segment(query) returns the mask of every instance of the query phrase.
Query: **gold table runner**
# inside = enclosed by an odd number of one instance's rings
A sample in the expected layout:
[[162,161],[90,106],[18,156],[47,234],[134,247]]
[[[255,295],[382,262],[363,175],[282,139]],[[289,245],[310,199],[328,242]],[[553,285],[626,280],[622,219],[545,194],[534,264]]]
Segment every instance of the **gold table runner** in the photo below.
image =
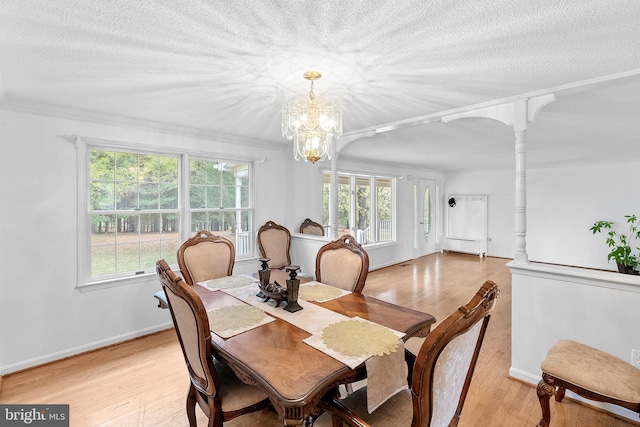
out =
[[367,408],[370,413],[391,397],[400,391],[408,388],[407,379],[408,370],[404,357],[404,344],[401,338],[406,334],[358,317],[327,325],[320,334],[315,334],[302,341],[334,358],[353,369],[365,362],[367,373]]
[[353,319],[345,321],[334,323],[324,328],[321,334],[321,337],[325,345],[330,349],[346,356],[371,356],[373,355],[382,356],[396,351],[398,344],[398,339],[392,330],[376,323],[360,321]]
[[338,360],[354,369],[372,356],[388,354],[398,350],[398,341],[406,334],[358,317],[354,317],[337,323],[333,322],[323,327],[321,331],[303,340],[304,342]]
[[315,281],[300,284],[298,300],[313,301],[321,303],[337,298],[338,298],[351,292]]
[[269,316],[262,310],[250,305],[243,304],[220,307],[207,312],[211,331],[223,338],[228,338],[239,334],[275,320],[274,318]]

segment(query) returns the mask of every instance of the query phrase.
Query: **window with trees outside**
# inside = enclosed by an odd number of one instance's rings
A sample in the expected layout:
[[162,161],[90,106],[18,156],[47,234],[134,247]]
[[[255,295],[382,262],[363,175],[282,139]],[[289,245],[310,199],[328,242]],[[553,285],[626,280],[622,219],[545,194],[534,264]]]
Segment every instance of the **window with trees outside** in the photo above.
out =
[[250,188],[250,169],[248,163],[214,161],[203,159],[191,159],[189,166],[189,183],[191,222],[191,232],[207,229],[230,240],[234,243],[237,257],[248,256],[253,253],[252,224],[253,211],[251,207]]
[[[391,241],[395,239],[395,227],[393,219],[394,193],[395,179],[390,177],[361,175],[361,174],[338,173],[338,232],[339,236],[350,234],[361,244]],[[331,184],[331,172],[326,170],[323,174],[323,224],[326,228],[330,227],[330,209],[332,185]]]
[[[156,261],[163,258],[171,265],[177,265],[176,253],[180,244],[197,231],[206,229],[230,239],[236,245],[236,257],[247,257],[253,255],[252,228],[253,209],[251,199],[250,163],[221,161],[203,158],[191,158],[183,154],[156,154],[140,152],[129,152],[89,148],[88,213],[90,228],[89,258],[86,282],[106,280],[154,272]],[[191,224],[188,229],[182,230],[184,224]],[[182,176],[187,176],[187,181],[183,182]],[[187,174],[180,173],[186,167]]]

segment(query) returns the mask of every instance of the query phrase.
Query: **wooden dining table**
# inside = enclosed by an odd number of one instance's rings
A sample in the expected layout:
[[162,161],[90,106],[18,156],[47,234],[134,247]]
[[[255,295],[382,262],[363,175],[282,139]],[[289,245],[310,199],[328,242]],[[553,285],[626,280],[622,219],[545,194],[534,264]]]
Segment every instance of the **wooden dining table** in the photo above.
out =
[[[241,380],[264,389],[282,421],[284,426],[300,426],[313,414],[317,415],[318,404],[322,396],[339,385],[354,382],[367,377],[364,364],[354,369],[302,341],[311,334],[279,318],[275,320],[229,338],[225,339],[212,332],[211,337],[214,356],[231,367]],[[317,305],[349,317],[357,316],[404,333],[404,340],[414,336],[425,337],[436,320],[432,315],[392,304],[370,296],[354,293],[349,293],[340,297]],[[202,300],[207,311],[239,303],[236,298],[220,290],[214,291],[199,285],[194,285],[194,289]],[[304,317],[304,309],[296,314]]]

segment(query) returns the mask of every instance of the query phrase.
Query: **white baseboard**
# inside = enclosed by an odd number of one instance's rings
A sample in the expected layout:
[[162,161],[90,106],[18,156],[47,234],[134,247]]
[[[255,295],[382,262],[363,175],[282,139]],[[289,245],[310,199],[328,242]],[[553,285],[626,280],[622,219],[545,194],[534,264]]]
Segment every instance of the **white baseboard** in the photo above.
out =
[[119,343],[131,339],[146,335],[173,327],[173,322],[167,322],[155,326],[135,331],[79,346],[44,355],[7,365],[0,366],[0,376],[26,369],[68,357],[76,355],[103,347]]
[[404,260],[387,262],[374,265],[370,265],[369,272],[388,267],[412,261],[412,259],[406,259]]
[[527,372],[523,371],[510,367],[509,372],[510,377],[536,386],[541,379],[541,375],[534,375]]

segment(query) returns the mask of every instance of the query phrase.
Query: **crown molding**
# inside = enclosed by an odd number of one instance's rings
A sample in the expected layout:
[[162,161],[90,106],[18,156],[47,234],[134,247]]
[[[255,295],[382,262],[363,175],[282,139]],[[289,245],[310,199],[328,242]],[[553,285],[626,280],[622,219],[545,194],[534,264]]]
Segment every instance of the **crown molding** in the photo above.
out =
[[[388,132],[435,122],[442,122],[444,117],[464,116],[477,110],[499,109],[503,106],[520,101],[538,98],[545,102],[536,104],[536,112],[548,103],[551,95],[555,97],[583,92],[607,86],[614,83],[627,81],[640,76],[640,68],[591,79],[584,80],[554,87],[535,91],[509,97],[443,111],[382,124],[352,131],[344,134],[343,138],[349,138],[357,139],[357,135],[368,136],[370,132],[379,133]],[[528,119],[533,122],[534,117]]]
[[[56,135],[71,144],[77,149],[82,144],[87,144],[101,147],[115,147],[123,149],[130,149],[133,147],[151,152],[158,152],[159,148],[158,145],[141,142],[128,141],[116,139],[103,138],[73,134]],[[219,159],[227,159],[230,161],[235,161],[239,160],[248,162],[259,163],[263,163],[271,160],[266,157],[247,156],[234,154],[230,155],[226,153],[213,150],[194,149],[163,147],[160,150],[164,153],[183,154],[188,154],[192,156],[214,156]]]
[[115,125],[157,131],[182,136],[208,140],[214,140],[225,143],[242,145],[254,148],[259,147],[281,151],[287,150],[291,144],[244,137],[217,132],[204,129],[166,123],[152,121],[93,111],[77,109],[68,107],[2,98],[2,82],[0,79],[0,109],[66,119],[83,121],[109,125]]

